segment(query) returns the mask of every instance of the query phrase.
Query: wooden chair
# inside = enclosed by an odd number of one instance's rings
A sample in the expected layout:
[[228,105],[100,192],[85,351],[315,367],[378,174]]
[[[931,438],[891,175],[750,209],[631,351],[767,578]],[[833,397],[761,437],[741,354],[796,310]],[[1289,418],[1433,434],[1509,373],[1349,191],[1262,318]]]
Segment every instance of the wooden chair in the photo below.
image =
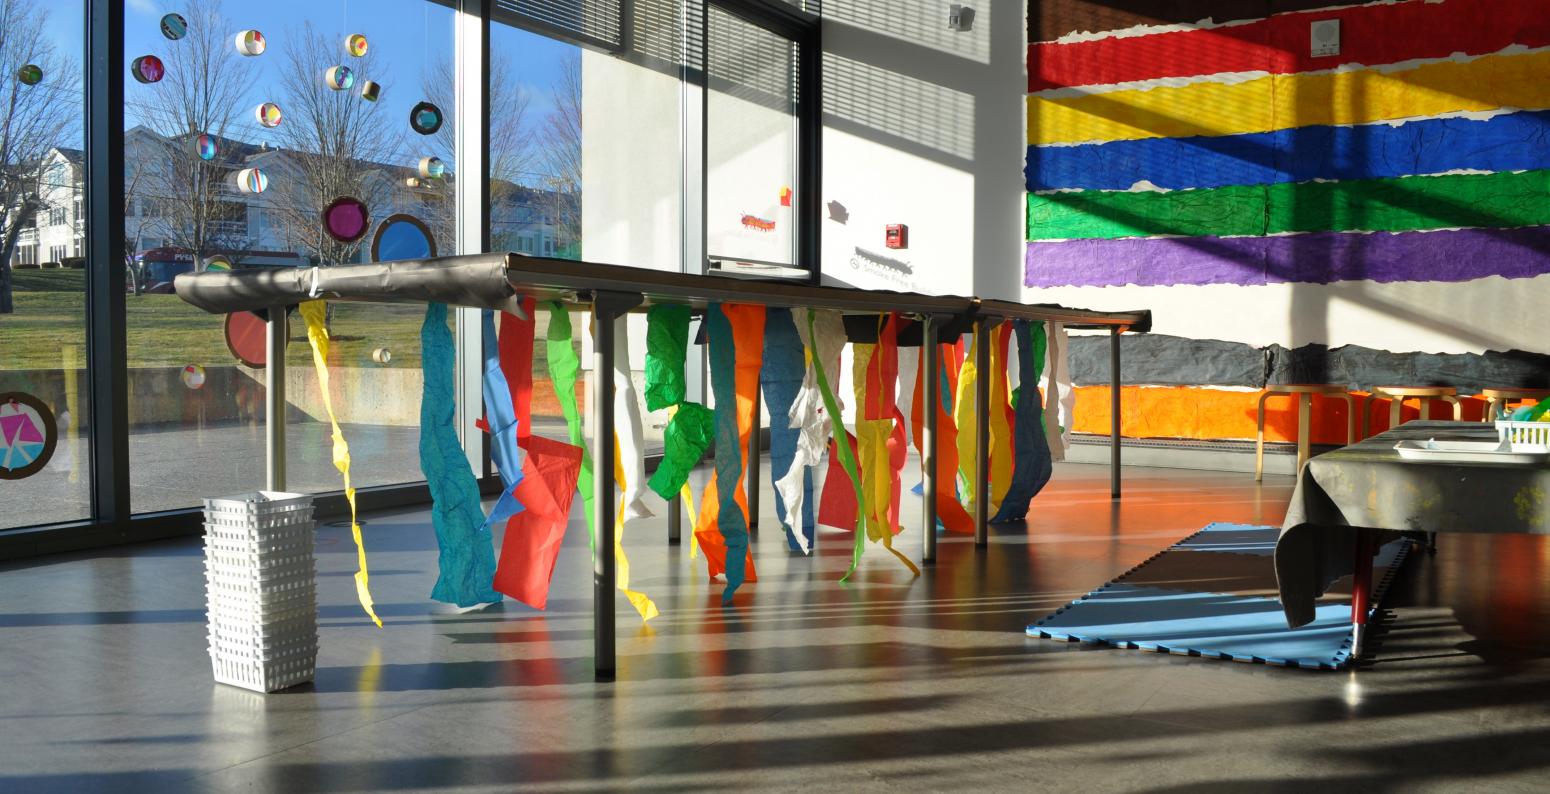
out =
[[1356,404],[1344,385],[1326,384],[1286,384],[1266,386],[1258,402],[1257,412],[1256,481],[1262,481],[1265,427],[1265,404],[1270,397],[1278,394],[1295,395],[1298,403],[1297,424],[1297,467],[1299,471],[1310,457],[1311,403],[1313,394],[1342,398],[1346,401],[1348,409],[1348,444],[1356,442]]
[[1481,395],[1488,400],[1487,406],[1481,421],[1488,423],[1494,421],[1498,406],[1507,413],[1511,403],[1527,399],[1532,399],[1540,401],[1550,398],[1550,389],[1522,388],[1486,388],[1481,390]]
[[1371,426],[1370,409],[1380,400],[1388,400],[1390,404],[1390,420],[1389,425],[1391,429],[1401,424],[1403,402],[1410,398],[1416,398],[1419,403],[1422,419],[1432,419],[1430,400],[1438,399],[1451,403],[1455,422],[1461,419],[1461,405],[1456,395],[1456,388],[1447,386],[1381,386],[1373,388],[1363,407],[1362,435],[1366,435]]

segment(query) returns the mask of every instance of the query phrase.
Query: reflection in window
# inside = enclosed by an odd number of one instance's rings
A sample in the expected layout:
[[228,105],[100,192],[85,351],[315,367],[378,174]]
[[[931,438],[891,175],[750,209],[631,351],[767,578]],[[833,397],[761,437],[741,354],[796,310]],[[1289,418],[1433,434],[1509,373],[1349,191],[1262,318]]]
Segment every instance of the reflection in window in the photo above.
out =
[[0,499],[0,529],[83,519],[90,516],[90,477],[86,434],[91,428],[85,364],[85,271],[72,255],[86,226],[77,209],[84,194],[81,121],[83,103],[82,62],[83,22],[79,5],[38,0],[0,0],[0,61],[5,71],[0,87],[0,239],[0,394],[12,395],[0,401]]

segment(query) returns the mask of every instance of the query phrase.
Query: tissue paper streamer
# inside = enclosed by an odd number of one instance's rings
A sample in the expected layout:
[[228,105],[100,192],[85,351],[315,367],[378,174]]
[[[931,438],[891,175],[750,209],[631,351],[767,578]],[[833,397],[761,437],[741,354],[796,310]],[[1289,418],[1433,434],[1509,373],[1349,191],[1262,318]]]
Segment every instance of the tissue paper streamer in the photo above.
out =
[[525,508],[508,521],[494,582],[495,589],[537,609],[545,609],[556,558],[560,550],[581,467],[583,448],[541,436],[530,436],[523,441],[526,452],[523,475],[514,492]]
[[792,423],[792,409],[801,390],[806,370],[805,350],[789,308],[769,308],[766,315],[761,382],[765,401],[770,417],[770,475],[774,486],[777,516],[786,532],[790,548],[806,552],[811,549],[815,531],[812,498],[813,483],[811,470],[806,464],[798,468],[797,457],[801,428]]
[[439,575],[430,597],[465,608],[501,601],[502,596],[492,588],[495,571],[493,540],[486,527],[478,486],[456,434],[454,388],[455,344],[447,322],[447,304],[429,303],[421,331],[424,385],[421,404],[420,461],[432,498],[432,517],[439,549]]
[[631,374],[627,316],[615,318],[615,342],[613,400],[615,423],[614,442],[615,448],[613,477],[621,495],[615,519],[614,547],[617,586],[645,621],[659,614],[657,607],[644,593],[630,589],[630,565],[622,543],[626,521],[653,515],[642,499],[646,489],[644,470],[643,430],[638,401]]
[[997,512],[990,520],[994,523],[1023,520],[1028,513],[1030,501],[1047,483],[1052,473],[1050,450],[1043,425],[1042,397],[1038,388],[1046,352],[1046,335],[1043,323],[1031,323],[1025,320],[1016,320],[1012,325],[1018,341],[1017,348],[1019,361],[1020,389],[1015,412],[1015,463],[1010,484]]
[[576,386],[579,370],[579,359],[573,345],[573,333],[569,313],[559,301],[546,304],[549,311],[550,321],[546,338],[546,350],[548,371],[567,426],[569,443],[582,449],[582,460],[578,476],[577,487],[582,497],[589,544],[596,554],[596,539],[593,515],[593,464],[585,445],[582,423],[576,399]]
[[[712,390],[715,398],[716,434],[717,524],[724,548],[727,585],[723,592],[722,603],[728,605],[745,578],[748,553],[748,511],[744,489],[747,449],[758,398],[758,385],[765,320],[764,307],[756,305],[712,304],[706,311],[707,339],[710,349]],[[701,543],[710,555],[709,546],[702,536]]]
[[357,521],[355,491],[350,482],[351,459],[348,445],[342,433],[332,405],[327,359],[330,345],[328,332],[325,326],[326,304],[320,300],[301,303],[298,308],[307,326],[308,337],[317,374],[321,398],[330,421],[331,429],[333,463],[342,476],[345,496],[351,512],[351,528],[358,555],[358,570],[354,577],[359,602],[375,624],[379,627],[383,624],[374,611],[372,598],[369,589],[369,574],[361,530]]
[[[484,428],[491,436],[491,457],[502,480],[502,490],[481,528],[481,532],[489,533],[492,527],[521,511],[523,506],[513,493],[522,477],[519,447],[520,431],[526,417],[519,417],[514,400],[515,386],[508,381],[506,363],[496,332],[494,311],[484,309],[481,313],[481,325],[484,356],[483,390],[485,414]],[[521,322],[512,314],[502,313],[502,330],[511,333],[507,328]]]

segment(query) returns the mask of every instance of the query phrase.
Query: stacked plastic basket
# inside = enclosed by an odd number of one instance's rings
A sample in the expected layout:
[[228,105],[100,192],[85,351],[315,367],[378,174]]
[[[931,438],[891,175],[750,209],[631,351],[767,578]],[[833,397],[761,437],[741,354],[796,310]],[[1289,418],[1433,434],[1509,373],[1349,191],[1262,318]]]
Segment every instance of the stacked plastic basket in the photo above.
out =
[[317,650],[317,613],[312,499],[310,495],[265,491],[205,501],[209,649],[216,681],[261,692],[272,692],[313,680]]

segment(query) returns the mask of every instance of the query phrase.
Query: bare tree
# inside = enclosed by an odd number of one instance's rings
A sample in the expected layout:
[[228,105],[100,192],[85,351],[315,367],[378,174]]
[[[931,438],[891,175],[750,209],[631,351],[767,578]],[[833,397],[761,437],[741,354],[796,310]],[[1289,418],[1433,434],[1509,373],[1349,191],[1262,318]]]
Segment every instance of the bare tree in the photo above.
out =
[[541,167],[545,175],[545,213],[549,221],[557,228],[561,248],[576,246],[581,240],[582,164],[582,70],[579,51],[565,55],[553,88],[554,108],[547,117],[540,132]]
[[[336,240],[323,231],[321,212],[336,198],[348,196],[360,199],[377,215],[390,207],[401,180],[387,164],[401,152],[400,137],[380,105],[360,98],[358,90],[334,90],[325,83],[326,70],[341,63],[338,42],[343,36],[327,38],[309,24],[287,37],[280,74],[282,123],[277,132],[284,150],[271,180],[272,201],[289,244],[324,266],[352,261],[360,250],[362,242],[347,243]],[[383,84],[384,93],[391,89],[376,71],[375,50],[360,58],[350,58],[348,65],[356,74],[356,83],[369,78]]]
[[[0,305],[0,315],[14,312],[11,264],[22,230],[31,226],[45,202],[47,172],[51,164],[50,152],[62,144],[80,117],[79,67],[59,53],[43,33],[48,11],[33,0],[0,0],[0,79],[5,80],[0,91]],[[17,79],[17,70],[28,64],[42,68],[43,81],[30,86]]]
[[[242,114],[242,99],[250,82],[252,65],[233,50],[220,0],[210,0],[187,9],[188,35],[167,51],[165,79],[131,94],[130,108],[156,136],[137,137],[130,158],[141,164],[126,175],[126,198],[156,206],[156,214],[144,224],[156,229],[168,244],[190,250],[199,268],[206,257],[218,252],[238,252],[250,246],[245,204],[236,193],[233,179],[247,146],[229,138]],[[213,159],[205,160],[196,152],[195,142],[200,134],[214,135],[219,151]]]
[[[499,51],[492,54],[488,117],[490,140],[490,197],[493,208],[510,201],[536,160],[534,133],[530,128],[527,117],[530,98],[509,55]],[[438,240],[452,241],[455,226],[455,203],[452,199],[453,179],[451,175],[439,183],[423,180],[421,189],[428,217],[422,219],[434,230]],[[454,109],[456,78],[450,60],[444,59],[437,63],[423,80],[422,91],[427,100],[449,112]],[[450,164],[455,163],[455,127],[450,116],[447,122],[428,142],[425,151],[415,157],[433,155]]]

